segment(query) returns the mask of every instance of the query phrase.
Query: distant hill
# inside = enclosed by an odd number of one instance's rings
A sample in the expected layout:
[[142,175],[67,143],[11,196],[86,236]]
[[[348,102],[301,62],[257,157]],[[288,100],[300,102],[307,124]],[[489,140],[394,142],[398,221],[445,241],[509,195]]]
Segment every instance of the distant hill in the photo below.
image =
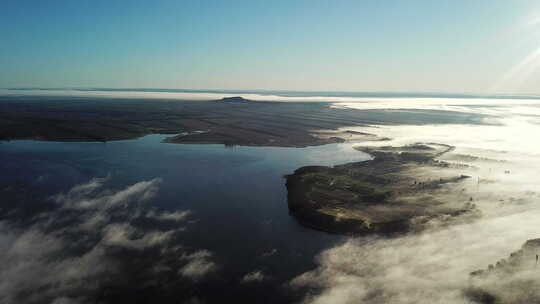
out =
[[249,100],[239,96],[235,96],[233,97],[225,97],[219,100],[220,101],[230,103],[243,103],[251,101]]

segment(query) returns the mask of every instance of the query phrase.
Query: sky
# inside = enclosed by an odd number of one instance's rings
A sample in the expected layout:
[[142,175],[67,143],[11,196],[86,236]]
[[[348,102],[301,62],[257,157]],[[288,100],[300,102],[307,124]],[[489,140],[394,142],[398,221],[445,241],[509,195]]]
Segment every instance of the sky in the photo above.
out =
[[537,67],[540,63],[540,6],[534,1],[521,0],[389,1],[330,1],[308,0],[286,1],[136,1],[2,0],[0,6],[0,88],[27,87],[54,88],[137,88],[344,91],[480,93],[537,94],[540,77]]

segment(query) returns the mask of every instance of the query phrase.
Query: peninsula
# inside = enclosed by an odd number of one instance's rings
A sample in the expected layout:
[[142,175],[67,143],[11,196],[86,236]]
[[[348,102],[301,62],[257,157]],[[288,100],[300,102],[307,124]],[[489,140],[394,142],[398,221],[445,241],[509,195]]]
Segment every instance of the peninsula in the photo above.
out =
[[[433,220],[448,221],[459,215],[477,216],[478,212],[471,198],[462,193],[457,193],[456,200],[448,201],[441,199],[450,185],[455,185],[470,177],[466,175],[456,175],[450,163],[440,161],[435,158],[452,150],[451,146],[433,143],[427,144],[416,144],[400,147],[363,147],[357,148],[372,155],[372,160],[329,167],[321,166],[310,166],[297,169],[293,174],[286,176],[286,184],[288,191],[288,203],[290,211],[301,223],[312,228],[329,232],[349,234],[360,234],[371,233],[390,234],[406,232],[415,229],[421,229],[423,225]],[[434,169],[441,175],[437,178],[424,178],[418,173]]]

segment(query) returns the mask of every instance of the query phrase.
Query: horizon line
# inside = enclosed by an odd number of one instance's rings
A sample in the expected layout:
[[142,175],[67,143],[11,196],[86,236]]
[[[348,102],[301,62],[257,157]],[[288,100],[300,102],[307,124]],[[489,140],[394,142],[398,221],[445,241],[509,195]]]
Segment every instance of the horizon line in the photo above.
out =
[[288,90],[256,89],[196,89],[174,88],[131,88],[127,87],[121,88],[91,87],[70,87],[56,88],[52,87],[48,88],[44,87],[7,87],[0,90],[17,91],[83,91],[92,92],[92,91],[115,92],[151,92],[174,93],[224,93],[247,94],[275,95],[285,97],[313,97],[317,96],[324,97],[343,97],[347,96],[356,97],[391,97],[400,98],[423,97],[462,98],[481,98],[504,99],[510,98],[525,99],[540,99],[540,94],[534,93],[528,93],[530,94],[505,92],[486,94],[488,93],[468,92],[447,92],[425,91],[364,91],[312,90]]

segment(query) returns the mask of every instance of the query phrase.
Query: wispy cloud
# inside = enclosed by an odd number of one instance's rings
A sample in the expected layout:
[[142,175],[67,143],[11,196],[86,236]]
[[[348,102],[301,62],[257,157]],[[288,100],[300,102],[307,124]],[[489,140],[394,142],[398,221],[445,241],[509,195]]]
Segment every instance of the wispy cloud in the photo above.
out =
[[[106,179],[95,179],[54,196],[51,200],[55,207],[32,215],[31,226],[22,227],[17,224],[18,219],[7,216],[0,223],[0,259],[4,261],[0,267],[0,303],[85,303],[94,297],[99,290],[108,286],[122,288],[122,278],[129,280],[130,273],[143,273],[140,284],[147,284],[156,280],[162,275],[182,285],[184,280],[203,279],[206,274],[218,268],[210,251],[183,247],[181,237],[183,225],[190,215],[189,211],[170,212],[153,209],[147,203],[154,198],[159,188],[160,179],[139,182],[119,190],[105,189]],[[137,264],[137,270],[125,271],[133,263]],[[151,226],[140,224],[141,220],[153,222]]]
[[269,277],[260,270],[256,270],[246,274],[242,279],[242,283],[252,283],[261,282],[267,279]]
[[199,279],[209,273],[216,271],[217,267],[215,263],[211,261],[212,253],[206,250],[201,250],[191,254],[185,255],[181,258],[188,261],[179,271],[179,273],[184,276],[194,279]]

